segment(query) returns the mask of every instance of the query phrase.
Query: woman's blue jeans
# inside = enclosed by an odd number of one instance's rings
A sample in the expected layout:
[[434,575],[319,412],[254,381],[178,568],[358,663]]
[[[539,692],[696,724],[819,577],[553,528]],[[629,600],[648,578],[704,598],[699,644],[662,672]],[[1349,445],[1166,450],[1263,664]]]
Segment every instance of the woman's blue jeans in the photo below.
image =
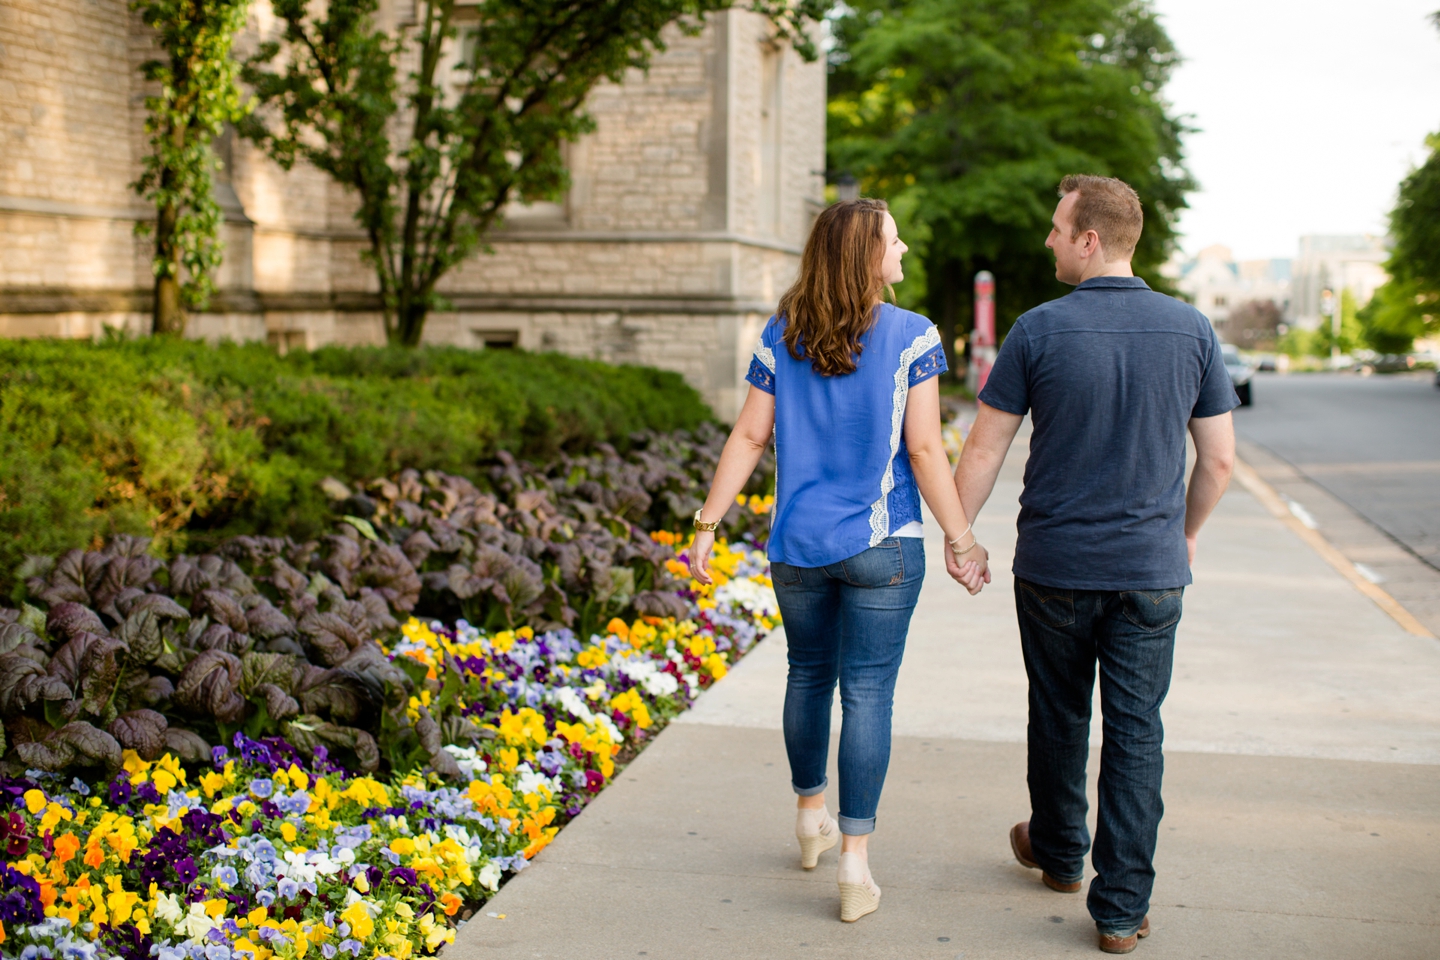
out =
[[851,836],[874,831],[876,811],[887,771],[890,752],[893,693],[912,615],[926,570],[923,539],[894,537],[845,560],[814,569],[773,562],[771,573],[785,629],[788,647],[789,671],[783,718],[784,734],[795,793],[806,797],[825,791],[833,694],[838,679],[842,704],[842,726],[838,757],[840,829]]

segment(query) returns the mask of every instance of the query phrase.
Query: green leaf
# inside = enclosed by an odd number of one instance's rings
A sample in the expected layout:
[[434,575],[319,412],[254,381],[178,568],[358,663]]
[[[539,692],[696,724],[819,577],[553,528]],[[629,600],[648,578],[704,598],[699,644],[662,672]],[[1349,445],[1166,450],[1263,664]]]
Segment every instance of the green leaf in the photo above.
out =
[[368,520],[350,515],[344,515],[341,519],[356,529],[361,535],[374,542],[378,542],[379,539],[372,524]]
[[40,609],[27,603],[22,603],[18,622],[28,627],[33,631],[43,636],[46,629],[46,616]]

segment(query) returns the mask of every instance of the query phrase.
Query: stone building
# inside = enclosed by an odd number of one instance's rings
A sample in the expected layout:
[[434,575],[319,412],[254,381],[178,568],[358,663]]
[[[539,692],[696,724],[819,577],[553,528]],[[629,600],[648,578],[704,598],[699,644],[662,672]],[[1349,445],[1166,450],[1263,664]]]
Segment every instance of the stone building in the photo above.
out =
[[[747,11],[714,14],[698,37],[671,30],[650,71],[596,88],[587,105],[598,128],[568,150],[572,187],[563,202],[512,209],[504,227],[490,238],[493,254],[477,254],[450,274],[442,288],[455,310],[429,317],[426,340],[479,348],[513,346],[664,367],[682,372],[727,420],[736,413],[750,348],[794,271],[810,224],[823,203],[825,73],[823,63],[807,63],[785,44],[774,44],[768,21]],[[150,55],[148,30],[127,9],[127,0],[5,0],[0,5],[0,336],[96,337],[108,326],[143,332],[149,326],[151,242],[134,234],[135,223],[154,214],[131,190],[143,154],[144,87],[137,66]],[[267,339],[281,349],[383,342],[383,328],[350,197],[315,169],[281,170],[246,142],[225,136],[216,147],[226,165],[215,190],[227,213],[226,256],[210,312],[192,317],[191,336]],[[267,2],[256,0],[242,47],[274,28]],[[414,12],[410,0],[382,0],[381,21],[400,28]]]
[[1342,291],[1348,290],[1355,299],[1357,308],[1365,306],[1378,288],[1389,279],[1383,265],[1388,256],[1386,238],[1374,235],[1312,235],[1301,237],[1294,272],[1293,314],[1298,325],[1306,329],[1314,329],[1330,320],[1321,314],[1324,289],[1331,290],[1337,304]]
[[1171,273],[1179,291],[1217,326],[1222,328],[1234,309],[1252,301],[1272,301],[1284,316],[1289,317],[1291,260],[1285,259],[1268,259],[1236,261],[1229,247],[1220,244],[1201,249],[1192,259],[1175,261]]

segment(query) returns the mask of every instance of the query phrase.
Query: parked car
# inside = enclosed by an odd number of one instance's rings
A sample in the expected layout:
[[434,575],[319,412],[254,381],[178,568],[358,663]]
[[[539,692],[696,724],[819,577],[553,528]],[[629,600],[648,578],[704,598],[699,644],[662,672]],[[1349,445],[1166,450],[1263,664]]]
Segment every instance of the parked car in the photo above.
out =
[[1360,373],[1387,373],[1404,372],[1415,369],[1419,359],[1414,355],[1406,355],[1387,354],[1372,356],[1356,366]]
[[1251,406],[1252,400],[1251,383],[1255,370],[1241,354],[1235,345],[1222,342],[1222,358],[1235,390],[1242,406]]

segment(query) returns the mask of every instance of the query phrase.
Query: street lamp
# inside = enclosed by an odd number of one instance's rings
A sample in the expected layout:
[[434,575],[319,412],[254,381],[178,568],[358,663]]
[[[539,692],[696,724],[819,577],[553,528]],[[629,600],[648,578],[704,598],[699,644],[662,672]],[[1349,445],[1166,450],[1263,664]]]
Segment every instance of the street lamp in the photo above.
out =
[[856,178],[846,171],[840,175],[836,181],[837,197],[839,201],[853,200],[859,198],[859,184]]

